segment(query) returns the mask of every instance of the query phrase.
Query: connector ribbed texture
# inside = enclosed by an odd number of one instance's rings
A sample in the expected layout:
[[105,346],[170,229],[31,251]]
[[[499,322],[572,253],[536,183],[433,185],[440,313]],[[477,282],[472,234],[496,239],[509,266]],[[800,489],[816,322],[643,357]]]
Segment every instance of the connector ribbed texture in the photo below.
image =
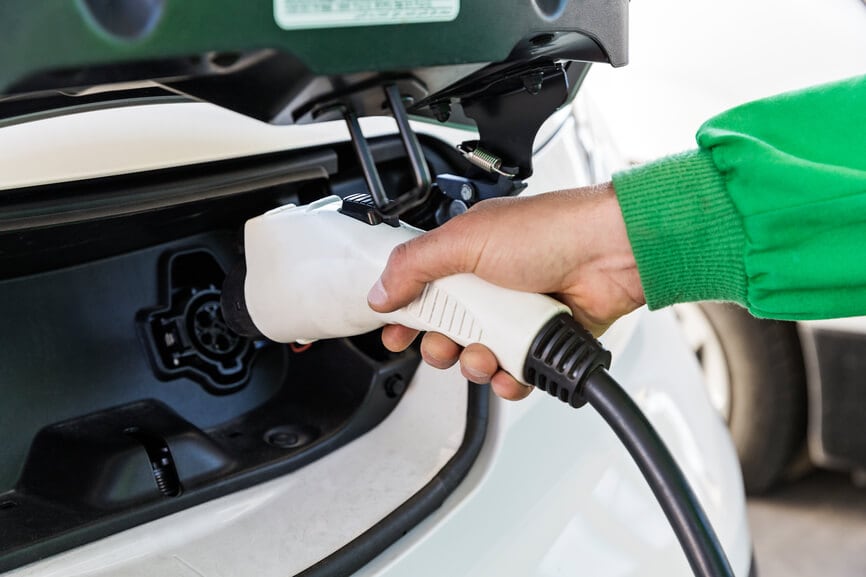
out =
[[524,367],[524,377],[527,383],[556,397],[574,407],[578,407],[586,403],[581,392],[586,377],[599,367],[608,368],[611,360],[610,353],[604,349],[596,339],[568,314],[564,313],[554,317],[539,331],[530,348]]
[[416,317],[434,330],[438,330],[443,333],[457,336],[468,342],[480,342],[483,337],[483,329],[481,325],[459,300],[454,298],[441,288],[428,284],[424,289],[421,295],[406,308],[407,312]]

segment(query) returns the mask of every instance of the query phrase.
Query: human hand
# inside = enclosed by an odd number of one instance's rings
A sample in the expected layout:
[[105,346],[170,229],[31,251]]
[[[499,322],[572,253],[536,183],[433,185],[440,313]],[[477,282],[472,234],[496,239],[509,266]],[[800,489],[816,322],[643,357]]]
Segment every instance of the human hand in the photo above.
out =
[[[420,295],[427,282],[458,273],[472,273],[496,285],[523,291],[550,294],[570,307],[575,318],[598,337],[614,320],[646,303],[618,202],[612,186],[608,184],[555,192],[534,196],[493,199],[482,202],[438,228],[394,248],[379,280],[368,295],[369,306],[379,312],[391,312],[408,304]],[[512,400],[523,399],[532,390],[501,369],[493,353],[483,345],[472,344],[463,349],[442,334],[427,332],[422,341],[421,350],[424,361],[443,370],[460,360],[462,373],[468,380],[478,383],[490,383],[499,396]],[[417,336],[419,331],[392,324],[383,330],[382,341],[392,351],[405,350]]]

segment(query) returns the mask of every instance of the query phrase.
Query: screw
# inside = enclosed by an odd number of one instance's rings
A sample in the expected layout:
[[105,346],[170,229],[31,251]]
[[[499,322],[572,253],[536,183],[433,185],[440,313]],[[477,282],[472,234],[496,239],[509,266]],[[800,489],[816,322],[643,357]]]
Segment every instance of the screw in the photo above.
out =
[[475,191],[473,186],[469,183],[465,183],[461,185],[460,192],[461,198],[465,201],[470,201],[473,199]]
[[386,394],[389,398],[396,398],[403,394],[406,389],[406,384],[402,375],[396,374],[388,377],[385,381],[384,386]]
[[266,440],[270,445],[282,448],[289,448],[298,445],[298,436],[293,433],[281,431],[282,432],[275,432],[269,435]]

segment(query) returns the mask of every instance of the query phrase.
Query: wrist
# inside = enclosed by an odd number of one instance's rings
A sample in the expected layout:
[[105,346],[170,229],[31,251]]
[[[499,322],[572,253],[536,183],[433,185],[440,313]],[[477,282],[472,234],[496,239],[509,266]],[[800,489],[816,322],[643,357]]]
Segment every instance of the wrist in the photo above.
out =
[[577,317],[595,334],[599,334],[615,320],[645,304],[644,291],[618,199],[610,182],[571,191],[572,227],[576,235],[573,246],[579,247],[582,261],[570,282],[574,289],[574,308]]

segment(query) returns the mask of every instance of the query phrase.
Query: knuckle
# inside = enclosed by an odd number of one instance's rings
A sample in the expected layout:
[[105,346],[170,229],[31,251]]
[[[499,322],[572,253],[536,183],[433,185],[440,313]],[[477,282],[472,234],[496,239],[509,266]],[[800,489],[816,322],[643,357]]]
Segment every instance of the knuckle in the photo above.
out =
[[404,267],[406,263],[410,262],[410,249],[407,243],[402,243],[395,246],[391,252],[388,261],[388,268],[398,270]]

